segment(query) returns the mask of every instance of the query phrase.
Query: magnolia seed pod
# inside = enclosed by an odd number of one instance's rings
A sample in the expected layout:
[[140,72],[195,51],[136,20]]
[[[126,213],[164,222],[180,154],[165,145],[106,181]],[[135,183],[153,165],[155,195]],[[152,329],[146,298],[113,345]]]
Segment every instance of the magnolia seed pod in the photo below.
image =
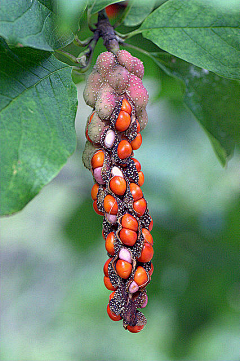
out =
[[143,62],[125,50],[119,50],[116,55],[110,52],[106,52],[99,55],[94,68],[88,79],[84,92],[84,100],[94,109],[87,122],[86,131],[87,140],[83,156],[84,165],[91,170],[96,183],[92,192],[93,206],[96,213],[103,217],[103,236],[105,240],[105,246],[109,259],[104,266],[104,283],[107,289],[114,291],[110,296],[107,308],[109,317],[113,320],[123,320],[123,326],[129,331],[135,333],[141,331],[146,323],[146,317],[137,309],[146,307],[148,300],[145,289],[151,278],[153,267],[151,260],[153,255],[151,230],[152,222],[141,187],[144,181],[140,163],[133,157],[133,152],[138,149],[142,141],[141,131],[145,128],[148,119],[146,109],[149,94],[141,82],[144,72]]

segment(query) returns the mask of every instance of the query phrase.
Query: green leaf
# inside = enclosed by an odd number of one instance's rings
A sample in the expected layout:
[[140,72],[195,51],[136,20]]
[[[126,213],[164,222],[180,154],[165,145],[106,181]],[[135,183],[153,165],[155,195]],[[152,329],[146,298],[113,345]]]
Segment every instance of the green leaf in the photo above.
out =
[[234,7],[231,10],[227,11],[221,7],[213,7],[210,2],[200,2],[196,0],[169,0],[148,16],[137,32],[141,31],[145,37],[164,50],[195,65],[209,70],[227,78],[236,79],[240,79],[240,11]]
[[167,54],[159,53],[151,53],[151,54],[160,67],[165,70],[168,74],[179,78],[184,82],[186,91],[184,99],[184,102],[193,113],[204,128],[221,163],[225,166],[227,159],[233,154],[235,143],[240,144],[240,107],[237,105],[240,98],[240,86],[238,81],[223,78],[205,69],[200,68]]
[[76,139],[74,127],[77,100],[75,86],[72,82],[71,75],[71,68],[59,61],[49,53],[32,49],[17,49],[13,52],[6,47],[0,45],[0,114],[1,134],[0,138],[1,148],[1,215],[11,214],[20,210],[49,182],[56,176],[76,147]]
[[144,0],[132,0],[129,5],[129,11],[123,23],[127,26],[134,26],[138,25],[150,14],[154,7],[154,5],[156,1],[154,0],[148,0],[147,2]]
[[102,10],[106,7],[114,3],[117,3],[125,1],[123,0],[89,0],[89,7],[91,7],[91,13],[93,14],[98,12]]
[[81,18],[84,12],[87,5],[88,0],[59,0],[56,4],[56,10],[58,18],[58,24],[60,28],[64,31],[67,29],[71,29],[75,34],[79,29],[79,21]]
[[0,29],[0,34],[7,42],[10,46],[23,46],[30,47],[47,51],[52,51],[56,49],[62,48],[73,41],[73,34],[70,32],[65,33],[61,32],[56,24],[56,17],[51,10],[46,7],[40,2],[36,0],[21,0],[23,1],[15,0],[1,0]]

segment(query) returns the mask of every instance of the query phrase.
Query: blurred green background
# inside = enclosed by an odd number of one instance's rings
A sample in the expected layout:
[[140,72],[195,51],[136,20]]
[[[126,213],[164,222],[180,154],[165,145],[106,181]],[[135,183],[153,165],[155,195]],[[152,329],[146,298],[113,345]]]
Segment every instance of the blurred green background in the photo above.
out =
[[1,225],[2,251],[2,340],[1,361],[101,361],[105,360],[150,361],[240,361],[239,324],[240,298],[239,291],[238,252],[240,233],[239,151],[235,152],[226,169],[221,167],[203,130],[188,110],[183,106],[181,84],[172,78],[160,74],[156,67],[148,66],[144,83],[149,91],[151,100],[148,106],[149,124],[143,132],[143,146],[134,154],[141,163],[145,178],[143,189],[155,225],[152,232],[154,239],[154,273],[148,289],[149,303],[144,312],[148,320],[147,326],[138,335],[124,331],[120,322],[112,322],[106,314],[109,291],[104,287],[102,267],[107,257],[101,232],[101,217],[93,212],[90,193],[93,182],[90,172],[84,168],[81,159],[85,141],[84,132],[85,123],[90,110],[82,100],[83,83],[78,84],[79,102],[76,124],[78,139],[78,148],[57,177],[21,212],[11,217],[2,219]]

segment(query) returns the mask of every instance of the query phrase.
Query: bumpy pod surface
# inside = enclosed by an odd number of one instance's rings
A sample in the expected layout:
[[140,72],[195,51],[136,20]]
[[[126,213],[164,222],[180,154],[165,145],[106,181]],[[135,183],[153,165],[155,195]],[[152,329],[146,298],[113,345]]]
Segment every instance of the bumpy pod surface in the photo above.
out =
[[93,70],[88,78],[84,92],[84,100],[94,109],[87,120],[86,129],[86,136],[87,140],[83,156],[84,165],[91,170],[95,182],[91,192],[93,207],[97,214],[103,216],[103,236],[108,257],[109,257],[104,266],[104,283],[107,289],[112,290],[107,307],[107,312],[110,318],[115,321],[123,320],[123,327],[133,333],[141,331],[147,321],[140,309],[145,307],[148,301],[146,286],[150,282],[153,270],[152,260],[153,254],[153,240],[150,232],[153,224],[141,187],[144,181],[144,177],[139,161],[133,157],[133,150],[140,148],[142,141],[142,137],[140,133],[145,127],[148,119],[146,109],[148,94],[142,83],[144,71],[143,63],[125,50],[121,50],[115,55],[110,52],[105,52],[99,55]]

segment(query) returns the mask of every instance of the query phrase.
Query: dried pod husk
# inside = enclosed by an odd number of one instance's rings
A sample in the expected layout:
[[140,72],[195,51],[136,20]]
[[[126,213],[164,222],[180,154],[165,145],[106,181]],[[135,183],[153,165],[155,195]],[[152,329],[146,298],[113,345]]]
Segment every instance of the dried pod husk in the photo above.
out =
[[133,71],[134,65],[134,58],[128,51],[124,50],[119,50],[117,54],[117,59],[119,63],[123,66],[131,73]]
[[99,118],[99,117],[95,111],[93,114],[90,123],[88,120],[87,127],[87,133],[89,138],[92,143],[96,143],[96,144],[100,143],[101,136],[105,128],[107,127],[108,123],[109,122],[103,121]]
[[127,130],[125,131],[125,135],[129,142],[133,141],[136,138],[137,134],[137,123],[135,119],[134,117],[134,119],[131,123]]
[[87,169],[91,170],[92,168],[91,164],[91,160],[93,156],[97,149],[98,149],[96,145],[93,144],[89,141],[88,140],[85,144],[85,148],[83,152],[82,159],[84,165]]
[[112,72],[108,72],[105,79],[114,90],[119,94],[121,94],[125,92],[128,86],[130,73],[129,73],[127,69],[126,69],[120,65],[119,65],[115,67]]
[[129,83],[127,91],[128,96],[130,97],[133,102],[135,106],[135,109],[138,110],[145,108],[148,102],[149,97],[148,93],[146,89],[143,85],[141,79],[140,79],[135,75],[131,74],[129,79]]
[[83,93],[84,101],[85,99],[86,104],[93,108],[95,107],[95,104],[97,100],[97,96],[100,89],[103,83],[102,77],[101,76],[97,71],[93,71],[89,76]]
[[128,164],[128,166],[123,170],[125,178],[127,179],[131,182],[138,184],[139,178],[138,172],[135,165],[135,164],[131,157]]
[[140,130],[142,131],[146,126],[148,122],[148,116],[146,110],[146,108],[141,108],[143,109],[139,109],[136,113],[136,116],[138,121],[140,125]]
[[114,262],[116,258],[117,257],[113,257],[111,261],[108,266],[108,272],[109,278],[111,282],[114,287],[119,287],[122,282],[123,282],[119,276],[117,274],[115,268]]
[[123,319],[123,324],[124,328],[127,328],[127,326],[145,326],[147,324],[147,320],[143,313],[138,310],[137,309],[135,315],[134,319],[134,322],[129,321],[131,322],[129,323],[124,320],[126,319]]
[[121,285],[119,285],[118,289],[115,291],[114,296],[110,301],[109,304],[110,308],[115,314],[119,315],[123,314],[125,306],[126,301],[128,298],[128,294],[125,289],[125,285],[123,284]]
[[115,55],[111,52],[102,52],[98,57],[96,61],[96,65],[95,66],[96,70],[100,73],[103,78],[109,74],[110,69],[114,68],[116,64],[117,64]]
[[110,117],[116,105],[117,99],[116,93],[115,92],[113,88],[108,85],[109,84],[104,83],[101,88],[97,94],[97,99],[95,104],[95,108],[98,115],[102,120],[108,120]]
[[97,196],[97,206],[99,210],[99,211],[104,212],[103,202],[105,197],[107,193],[106,189],[104,189],[106,188],[100,185]]
[[114,224],[114,225],[109,222],[106,218],[103,218],[102,228],[103,230],[104,237],[106,238],[108,234],[116,230],[116,224]]

